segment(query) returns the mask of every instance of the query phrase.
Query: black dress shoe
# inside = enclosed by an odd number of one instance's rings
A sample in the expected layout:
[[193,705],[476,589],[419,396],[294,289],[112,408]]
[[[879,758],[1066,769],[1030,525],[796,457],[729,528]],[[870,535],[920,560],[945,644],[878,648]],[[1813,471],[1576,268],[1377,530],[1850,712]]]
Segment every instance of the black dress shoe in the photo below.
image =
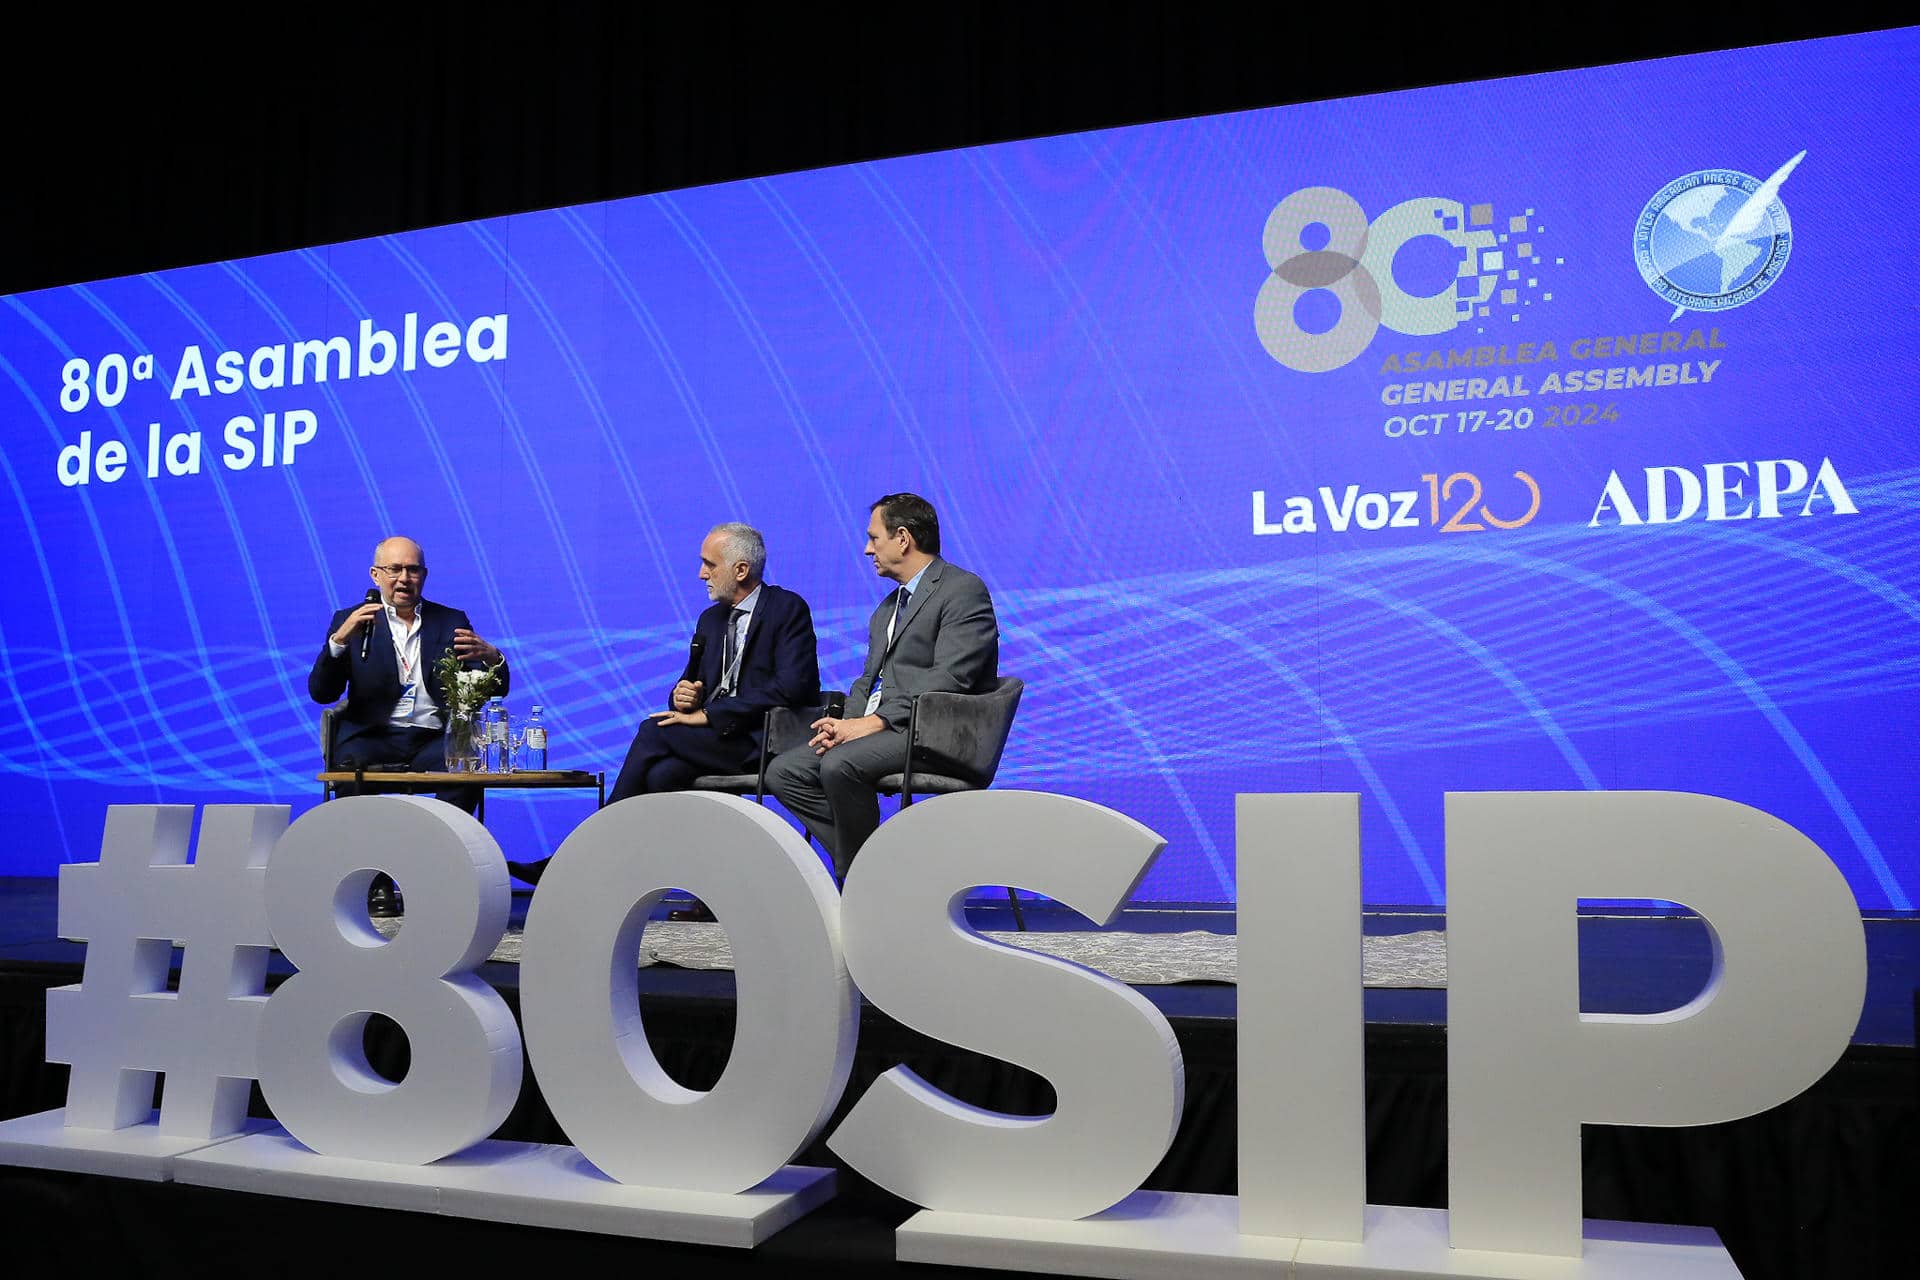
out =
[[403,915],[403,901],[399,890],[390,883],[376,883],[369,891],[368,906],[369,916],[375,918],[393,918]]
[[529,863],[508,860],[506,864],[512,876],[526,883],[536,885],[552,859],[548,858]]

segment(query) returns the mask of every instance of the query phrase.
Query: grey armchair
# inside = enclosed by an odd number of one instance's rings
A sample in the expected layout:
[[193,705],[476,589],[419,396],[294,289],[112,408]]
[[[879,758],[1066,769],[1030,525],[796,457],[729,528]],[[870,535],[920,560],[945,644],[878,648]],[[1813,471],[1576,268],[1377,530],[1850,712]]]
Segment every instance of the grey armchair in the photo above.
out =
[[[323,707],[320,713],[319,732],[323,771],[332,771],[334,767],[336,729],[344,702]],[[331,800],[334,790],[333,783],[322,783],[322,801]]]
[[783,752],[805,744],[811,737],[811,724],[826,713],[825,703],[828,693],[823,690],[821,705],[798,710],[786,707],[776,707],[767,711],[757,772],[727,775],[700,775],[690,784],[693,790],[713,791],[740,796],[752,795],[757,803],[765,803],[767,766],[772,759]]
[[[977,695],[940,691],[921,694],[914,700],[909,723],[909,749],[901,772],[879,778],[876,789],[882,794],[899,796],[903,808],[912,803],[915,795],[947,794],[988,788],[992,782],[1004,752],[1024,689],[1023,680],[1000,676],[991,690]],[[1014,888],[1005,889],[1018,928],[1025,930],[1024,917]],[[924,765],[932,759],[953,772],[935,772]]]

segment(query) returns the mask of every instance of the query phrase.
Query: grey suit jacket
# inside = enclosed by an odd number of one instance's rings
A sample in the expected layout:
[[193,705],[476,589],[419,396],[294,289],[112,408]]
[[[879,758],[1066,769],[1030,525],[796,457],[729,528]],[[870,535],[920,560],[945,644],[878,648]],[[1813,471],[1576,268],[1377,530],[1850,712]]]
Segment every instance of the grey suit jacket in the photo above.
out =
[[884,674],[882,701],[876,711],[890,729],[906,730],[915,697],[934,690],[976,693],[990,691],[997,677],[998,625],[989,591],[978,576],[935,556],[895,627],[891,645],[886,635],[895,610],[895,597],[889,594],[874,611],[869,626],[869,650],[864,671],[849,693],[845,713],[850,719],[862,715],[876,674]]

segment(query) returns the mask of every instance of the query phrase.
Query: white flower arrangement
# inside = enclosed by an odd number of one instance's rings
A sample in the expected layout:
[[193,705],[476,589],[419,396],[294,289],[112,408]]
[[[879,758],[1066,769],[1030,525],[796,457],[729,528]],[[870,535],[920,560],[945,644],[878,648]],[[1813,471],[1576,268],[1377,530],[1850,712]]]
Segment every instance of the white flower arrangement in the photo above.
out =
[[436,662],[436,670],[449,704],[447,710],[450,715],[472,718],[488,699],[500,691],[499,666],[472,669],[466,668],[450,647]]

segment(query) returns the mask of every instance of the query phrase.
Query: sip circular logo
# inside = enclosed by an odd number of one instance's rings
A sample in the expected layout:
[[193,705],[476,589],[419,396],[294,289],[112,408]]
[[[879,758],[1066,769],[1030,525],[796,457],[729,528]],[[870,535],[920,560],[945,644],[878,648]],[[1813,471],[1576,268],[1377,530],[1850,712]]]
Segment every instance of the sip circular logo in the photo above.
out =
[[1710,169],[1694,172],[1670,182],[1650,199],[1635,223],[1634,257],[1642,278],[1656,294],[1676,307],[1675,316],[1686,310],[1716,312],[1743,305],[1766,291],[1778,279],[1791,253],[1792,231],[1788,212],[1779,198],[1779,189],[1806,153],[1802,150],[1765,181],[1732,169]]

